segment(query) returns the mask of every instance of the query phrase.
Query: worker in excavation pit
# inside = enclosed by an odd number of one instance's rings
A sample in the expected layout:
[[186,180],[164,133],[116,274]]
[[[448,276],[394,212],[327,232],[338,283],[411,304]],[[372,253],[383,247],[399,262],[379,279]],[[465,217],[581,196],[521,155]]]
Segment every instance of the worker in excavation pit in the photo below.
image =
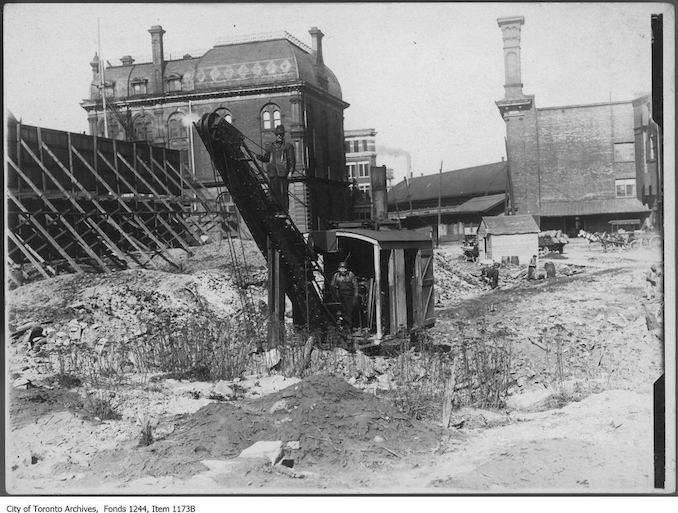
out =
[[341,262],[331,281],[331,285],[332,291],[335,296],[341,303],[347,328],[353,327],[353,312],[358,300],[359,290],[356,276],[352,272],[348,270],[346,262]]
[[276,199],[280,202],[286,213],[289,207],[288,186],[288,176],[295,170],[296,160],[294,146],[290,143],[285,143],[285,129],[283,125],[278,125],[275,129],[276,141],[268,145],[263,155],[257,154],[256,156],[258,160],[267,163],[267,175],[269,179],[272,193]]

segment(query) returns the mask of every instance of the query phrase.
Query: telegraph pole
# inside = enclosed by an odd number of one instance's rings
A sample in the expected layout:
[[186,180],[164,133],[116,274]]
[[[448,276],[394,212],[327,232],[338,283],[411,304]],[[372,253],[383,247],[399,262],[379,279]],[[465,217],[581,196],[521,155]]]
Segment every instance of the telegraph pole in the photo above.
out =
[[105,66],[103,57],[101,53],[101,46],[100,23],[100,18],[97,18],[98,32],[98,43],[99,63],[99,67],[100,89],[102,98],[104,127],[104,137],[108,138],[108,127],[107,118],[106,99],[106,95],[104,73]]

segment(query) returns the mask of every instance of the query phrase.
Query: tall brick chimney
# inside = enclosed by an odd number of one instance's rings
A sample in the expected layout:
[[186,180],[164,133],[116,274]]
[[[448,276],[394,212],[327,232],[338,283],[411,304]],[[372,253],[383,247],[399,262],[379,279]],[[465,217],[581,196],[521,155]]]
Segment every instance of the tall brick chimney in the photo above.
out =
[[505,74],[505,99],[510,100],[519,99],[524,97],[522,88],[521,71],[520,46],[521,27],[524,23],[524,17],[518,16],[516,17],[507,17],[497,19],[498,25],[502,32],[504,54]]
[[163,40],[163,35],[165,32],[160,25],[150,27],[149,32],[152,37],[152,53],[153,71],[151,83],[152,83],[152,93],[159,94],[163,93],[164,79],[163,81],[165,63],[164,59]]
[[324,64],[323,58],[322,45],[322,39],[324,35],[321,30],[316,27],[313,27],[308,31],[312,38],[312,47],[315,57],[315,64],[321,66]]

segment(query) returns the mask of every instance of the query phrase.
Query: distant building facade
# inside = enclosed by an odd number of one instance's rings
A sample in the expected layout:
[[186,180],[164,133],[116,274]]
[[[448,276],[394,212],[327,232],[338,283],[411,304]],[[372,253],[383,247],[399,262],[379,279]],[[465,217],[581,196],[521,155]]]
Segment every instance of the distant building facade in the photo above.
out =
[[638,199],[637,187],[636,138],[634,131],[634,104],[630,101],[537,108],[534,95],[524,95],[521,77],[520,40],[523,16],[497,19],[503,38],[505,73],[505,97],[496,103],[505,122],[508,147],[510,208],[514,214],[533,214],[539,221],[541,230],[560,229],[572,235],[582,228],[589,231],[611,231],[610,221],[628,222],[628,228],[639,227],[650,212]]
[[392,187],[388,194],[388,208],[390,217],[400,219],[403,226],[410,228],[430,227],[435,238],[439,237],[441,241],[463,240],[465,234],[475,233],[483,216],[493,216],[505,213],[508,171],[506,161],[421,176],[403,180]]
[[[220,180],[196,131],[191,126],[190,119],[215,110],[243,132],[251,149],[256,152],[274,139],[274,128],[281,123],[286,127],[286,137],[295,147],[297,164],[290,186],[290,214],[302,232],[322,228],[325,220],[346,218],[347,214],[348,183],[345,174],[343,111],[349,105],[343,101],[339,81],[323,61],[322,32],[314,27],[310,30],[312,49],[285,32],[251,37],[218,44],[201,56],[185,55],[183,59],[165,60],[162,26],[150,28],[153,62],[136,63],[131,56],[123,56],[119,66],[109,66],[104,69],[109,137],[140,141],[188,151],[186,160],[195,180],[204,186],[216,188]],[[82,102],[82,107],[87,111],[91,134],[104,135],[103,109],[99,73],[99,59],[96,55],[91,63],[92,75],[90,98]]]
[[370,171],[372,167],[376,166],[377,155],[376,150],[376,136],[377,132],[372,128],[365,129],[346,130],[344,134],[344,147],[346,162],[346,173],[348,178],[351,182],[356,183],[359,191],[370,196]]

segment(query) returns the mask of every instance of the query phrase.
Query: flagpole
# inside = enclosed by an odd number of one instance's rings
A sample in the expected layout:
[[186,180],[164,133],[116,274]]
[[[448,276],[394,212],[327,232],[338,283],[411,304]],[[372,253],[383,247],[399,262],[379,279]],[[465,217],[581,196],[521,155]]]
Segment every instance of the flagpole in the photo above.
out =
[[106,99],[106,95],[104,73],[104,60],[101,51],[100,18],[97,18],[98,38],[99,69],[100,83],[100,89],[102,98],[104,127],[104,137],[108,138],[108,127],[107,118]]

